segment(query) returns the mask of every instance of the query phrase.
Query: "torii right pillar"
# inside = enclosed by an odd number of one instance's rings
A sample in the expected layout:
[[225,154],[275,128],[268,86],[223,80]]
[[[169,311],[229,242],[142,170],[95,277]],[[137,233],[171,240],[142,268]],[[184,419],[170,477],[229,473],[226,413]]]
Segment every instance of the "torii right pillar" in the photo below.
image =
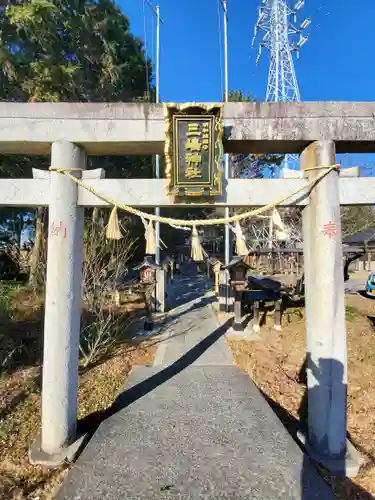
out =
[[[308,434],[305,440],[306,449],[311,458],[320,463],[334,474],[353,476],[357,475],[360,464],[360,456],[347,438],[347,349],[343,265],[339,189],[339,171],[333,170],[314,186],[309,197],[309,204],[303,211],[303,233],[307,344],[307,390],[308,412]],[[310,144],[301,155],[301,168],[310,181],[324,172],[324,167],[328,168],[336,164],[335,145],[333,141],[321,141]]]

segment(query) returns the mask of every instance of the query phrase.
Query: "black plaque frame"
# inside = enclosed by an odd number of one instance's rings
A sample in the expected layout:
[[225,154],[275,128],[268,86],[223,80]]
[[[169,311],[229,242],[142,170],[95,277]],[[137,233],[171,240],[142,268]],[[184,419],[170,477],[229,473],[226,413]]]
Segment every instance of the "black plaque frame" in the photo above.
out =
[[[166,129],[165,150],[167,189],[168,194],[176,197],[193,196],[222,196],[222,157],[223,153],[222,136],[223,131],[222,122],[222,116],[223,104],[208,105],[195,103],[179,104],[169,104],[165,104],[165,117]],[[209,136],[208,149],[205,156],[205,162],[201,164],[203,175],[202,179],[193,180],[185,178],[182,172],[186,170],[186,165],[184,170],[181,156],[183,149],[181,145],[181,133],[183,133],[183,123],[209,123]]]

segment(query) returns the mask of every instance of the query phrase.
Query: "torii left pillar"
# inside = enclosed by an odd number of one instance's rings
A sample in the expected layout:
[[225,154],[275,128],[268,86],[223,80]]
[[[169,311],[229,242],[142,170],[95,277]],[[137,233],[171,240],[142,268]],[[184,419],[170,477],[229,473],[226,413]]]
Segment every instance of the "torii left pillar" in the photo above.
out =
[[[82,438],[77,437],[77,409],[79,344],[81,305],[81,291],[83,252],[84,209],[78,206],[78,185],[66,176],[51,170],[50,175],[50,192],[47,267],[45,309],[42,399],[42,423],[40,436],[28,451],[31,463],[49,466],[58,466],[73,459],[82,444]],[[71,174],[80,177],[80,170],[86,169],[86,152],[76,145],[65,141],[59,141],[52,144],[51,163],[53,168],[72,169]]]

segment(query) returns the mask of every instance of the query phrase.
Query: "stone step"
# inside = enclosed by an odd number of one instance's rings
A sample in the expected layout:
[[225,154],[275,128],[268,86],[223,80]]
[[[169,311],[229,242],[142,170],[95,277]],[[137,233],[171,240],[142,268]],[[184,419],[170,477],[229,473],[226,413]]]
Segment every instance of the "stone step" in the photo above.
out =
[[190,366],[180,371],[175,365],[163,369],[139,367],[132,371],[128,380],[127,390],[117,402],[122,408],[102,424],[68,475],[57,495],[57,500],[107,500],[112,499],[143,500],[158,499],[225,500],[309,500],[318,499],[331,500],[335,498],[331,490],[321,478],[314,467],[293,440],[248,376],[234,366]]

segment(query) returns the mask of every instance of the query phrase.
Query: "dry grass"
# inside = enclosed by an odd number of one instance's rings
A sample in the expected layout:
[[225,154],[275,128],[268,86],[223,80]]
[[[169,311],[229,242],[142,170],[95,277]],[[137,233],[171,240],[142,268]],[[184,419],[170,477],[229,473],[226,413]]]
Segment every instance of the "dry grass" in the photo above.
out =
[[[20,344],[23,348],[16,351],[8,370],[0,376],[0,499],[25,500],[42,500],[51,498],[67,471],[67,466],[54,470],[30,465],[27,458],[28,446],[38,433],[40,425],[40,365],[42,345],[42,326],[43,306],[42,301],[28,292],[20,290],[12,298],[7,312],[0,320],[0,331],[16,345]],[[109,407],[124,387],[125,380],[132,367],[137,364],[152,365],[156,346],[142,344],[128,344],[126,331],[124,334],[124,342],[105,354],[94,366],[89,366],[82,370],[79,379],[78,410],[80,419]],[[138,297],[134,297],[134,307],[128,302],[122,306],[119,312],[132,316],[143,309]]]
[[[362,454],[364,462],[359,475],[354,480],[333,478],[325,474],[325,479],[333,486],[338,500],[367,500],[374,499],[375,491],[375,381],[374,377],[375,367],[375,333],[372,317],[375,310],[375,302],[359,296],[347,296],[348,363],[348,428],[351,439]],[[305,358],[305,321],[296,314],[291,314],[289,320],[285,316],[282,332],[277,332],[265,326],[261,332],[262,341],[254,342],[230,340],[229,342],[238,366],[247,371],[259,388],[280,407],[289,427],[305,416],[302,400],[306,388],[299,375]]]
[[[34,368],[20,373],[16,372],[11,377],[3,376],[0,381],[0,393],[5,404],[2,408],[3,416],[0,422],[0,499],[45,499],[50,498],[50,494],[61,481],[66,472],[66,468],[51,470],[40,467],[31,466],[27,459],[27,453],[30,441],[35,437],[38,432],[40,424],[40,392],[38,376]],[[138,347],[119,348],[115,355],[101,364],[88,370],[79,377],[79,417],[83,418],[92,413],[108,408],[123,389],[125,380],[133,365],[139,364],[146,365],[152,365],[154,353],[154,347]],[[17,403],[8,413],[7,408],[11,408],[10,400],[17,398]]]

